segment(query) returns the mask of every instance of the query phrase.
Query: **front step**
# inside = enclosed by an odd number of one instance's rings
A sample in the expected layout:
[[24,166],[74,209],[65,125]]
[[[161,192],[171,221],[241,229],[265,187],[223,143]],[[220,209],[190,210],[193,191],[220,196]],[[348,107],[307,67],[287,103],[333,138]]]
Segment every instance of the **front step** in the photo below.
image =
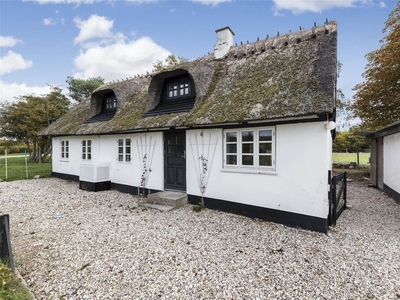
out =
[[176,208],[183,206],[183,205],[187,204],[187,196],[186,194],[182,192],[168,191],[162,191],[164,192],[160,192],[149,194],[147,197],[145,201],[147,204],[160,205]]

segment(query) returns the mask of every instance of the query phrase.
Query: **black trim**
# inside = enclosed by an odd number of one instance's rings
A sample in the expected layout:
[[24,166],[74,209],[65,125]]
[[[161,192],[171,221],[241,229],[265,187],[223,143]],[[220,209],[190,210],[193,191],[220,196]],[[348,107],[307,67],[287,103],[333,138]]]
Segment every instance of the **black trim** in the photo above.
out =
[[[138,188],[137,186],[133,186],[115,183],[111,183],[111,188],[112,190],[116,190],[123,193],[127,193],[133,195],[138,195]],[[146,195],[153,193],[161,192],[159,191],[161,190],[148,189],[146,189]],[[143,193],[143,188],[140,188],[140,193]]]
[[62,173],[52,172],[51,175],[51,177],[59,178],[65,180],[71,181],[75,181],[78,182],[79,180],[79,176],[75,175],[68,174]]
[[[327,219],[310,216],[294,213],[272,209],[234,202],[209,198],[204,198],[204,205],[208,208],[245,216],[252,218],[256,218],[285,225],[291,227],[299,228],[323,233],[327,233],[328,229],[328,224]],[[188,194],[188,202],[192,204],[199,204],[202,197]]]
[[399,133],[400,131],[400,121],[399,121],[392,124],[373,133],[366,136],[369,139],[374,139],[387,136],[393,134]]
[[79,181],[79,189],[87,191],[93,191],[93,192],[109,190],[111,189],[111,181],[95,182]]
[[399,193],[391,188],[385,184],[383,186],[383,190],[388,196],[392,198],[399,204],[400,204],[400,193]]

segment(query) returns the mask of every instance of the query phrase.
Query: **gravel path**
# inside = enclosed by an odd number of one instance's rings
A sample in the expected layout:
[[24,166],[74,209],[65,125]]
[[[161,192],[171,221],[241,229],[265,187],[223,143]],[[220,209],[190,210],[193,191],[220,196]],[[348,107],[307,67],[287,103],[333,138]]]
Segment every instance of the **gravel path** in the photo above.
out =
[[196,214],[190,205],[165,213],[137,208],[135,197],[114,191],[92,193],[79,190],[77,183],[51,178],[37,180],[6,182],[0,183],[0,214],[10,214],[12,246],[17,267],[37,299],[400,299],[400,206],[377,189],[351,183],[348,188],[348,202],[353,208],[344,211],[337,224],[328,235],[289,228],[284,226],[206,209]]

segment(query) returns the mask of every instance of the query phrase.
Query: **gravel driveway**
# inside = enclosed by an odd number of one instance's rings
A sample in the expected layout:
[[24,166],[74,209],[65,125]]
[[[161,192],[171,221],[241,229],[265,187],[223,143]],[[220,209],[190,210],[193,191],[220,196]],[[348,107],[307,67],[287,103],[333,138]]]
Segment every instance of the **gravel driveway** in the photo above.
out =
[[136,199],[131,195],[110,191],[93,193],[79,190],[77,183],[51,178],[37,180],[6,182],[0,183],[0,214],[10,214],[11,238],[16,265],[37,299],[400,299],[400,206],[378,190],[365,185],[348,184],[348,203],[352,208],[345,211],[339,219],[336,227],[331,229],[328,235],[300,230],[279,225],[206,209],[198,213],[193,212],[191,205],[165,213],[136,207]]

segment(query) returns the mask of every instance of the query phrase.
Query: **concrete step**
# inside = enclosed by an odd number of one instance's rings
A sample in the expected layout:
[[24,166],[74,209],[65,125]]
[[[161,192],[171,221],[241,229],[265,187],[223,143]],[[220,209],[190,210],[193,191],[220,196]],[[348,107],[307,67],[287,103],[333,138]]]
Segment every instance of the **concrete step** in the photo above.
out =
[[182,192],[168,191],[162,191],[164,192],[153,193],[148,195],[146,200],[145,202],[149,204],[155,204],[169,206],[176,208],[180,207],[186,204],[187,204],[187,196],[186,194]]
[[156,204],[146,203],[144,203],[140,205],[149,209],[154,209],[163,212],[167,212],[175,208],[176,207],[171,206]]

